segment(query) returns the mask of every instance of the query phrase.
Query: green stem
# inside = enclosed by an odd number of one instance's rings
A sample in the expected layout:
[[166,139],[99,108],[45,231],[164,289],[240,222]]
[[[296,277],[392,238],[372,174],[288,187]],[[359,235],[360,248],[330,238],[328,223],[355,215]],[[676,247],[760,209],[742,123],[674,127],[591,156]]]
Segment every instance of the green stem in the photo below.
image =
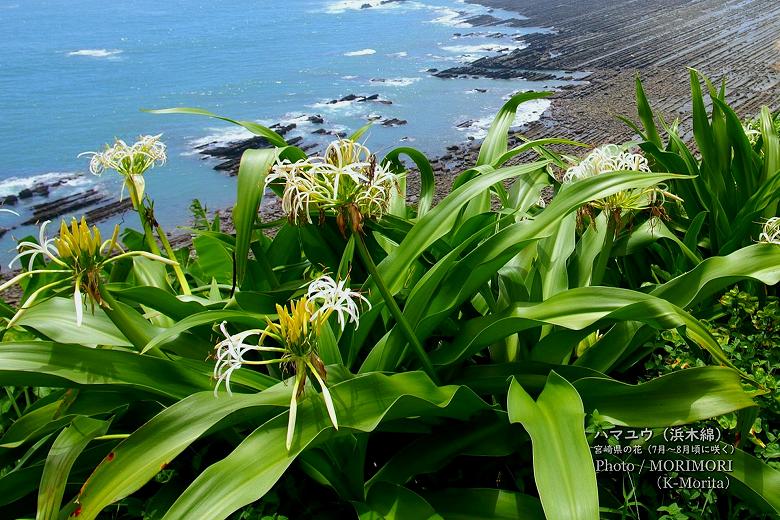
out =
[[439,380],[432,363],[421,343],[403,314],[394,298],[383,281],[369,252],[362,237],[358,232],[354,232],[356,246],[361,257],[365,265],[381,294],[389,310],[414,350],[425,371],[435,384],[439,385]]
[[17,402],[16,404],[16,399],[13,395],[10,388],[6,386],[7,387],[4,387],[12,406],[17,414],[17,417],[21,417],[22,413],[18,406]]
[[619,214],[612,213],[607,216],[607,227],[603,245],[593,268],[590,285],[595,286],[600,285],[603,279],[606,269],[606,265],[609,260],[616,235],[617,225],[620,219]]
[[148,219],[147,208],[142,205],[138,210],[139,217],[143,228],[146,241],[152,253],[161,257],[161,252],[154,236],[151,224]]
[[[132,319],[123,311],[120,305],[113,297],[103,284],[99,284],[99,290],[101,298],[105,305],[101,306],[109,318],[119,330],[139,351],[143,351],[146,346],[153,338],[150,337],[134,323]],[[154,347],[148,351],[157,357],[166,357],[158,347]]]
[[100,436],[94,438],[94,440],[107,440],[124,439],[128,438],[131,434],[110,434],[106,435]]
[[[156,229],[158,235],[164,247],[169,259],[173,261],[177,261],[175,255],[164,231],[161,225],[157,224]],[[191,295],[191,291],[183,271],[178,263],[173,265],[173,268],[182,290],[185,295]]]
[[126,183],[134,208],[139,216],[140,221],[144,232],[145,239],[152,253],[161,256],[161,252],[155,240],[151,223],[149,217],[149,211],[145,205],[140,199],[133,183],[128,181]]

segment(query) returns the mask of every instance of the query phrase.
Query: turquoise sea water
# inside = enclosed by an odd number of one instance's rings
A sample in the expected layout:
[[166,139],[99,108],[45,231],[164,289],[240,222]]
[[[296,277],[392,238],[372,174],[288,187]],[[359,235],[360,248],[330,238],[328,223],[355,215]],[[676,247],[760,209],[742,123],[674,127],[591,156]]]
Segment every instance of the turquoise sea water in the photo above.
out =
[[[196,197],[213,209],[233,204],[235,182],[192,151],[200,143],[238,139],[245,133],[219,121],[192,116],[150,115],[139,109],[178,106],[200,107],[235,118],[273,122],[297,120],[300,126],[287,137],[308,134],[318,126],[301,122],[301,115],[321,114],[326,129],[349,130],[362,126],[370,115],[408,120],[409,124],[393,128],[373,126],[367,145],[380,154],[402,143],[436,154],[449,144],[481,136],[505,96],[519,90],[553,87],[557,84],[479,79],[442,80],[425,71],[430,68],[442,69],[487,55],[523,46],[522,35],[550,28],[470,27],[463,21],[488,9],[454,0],[429,0],[382,3],[378,0],[331,2],[324,0],[236,0],[221,2],[194,0],[137,0],[132,2],[1,0],[0,15],[0,196],[17,193],[23,187],[70,172],[80,174],[49,196],[54,198],[95,185],[119,198],[119,179],[109,173],[98,179],[87,172],[87,160],[76,156],[118,137],[131,141],[139,134],[163,133],[170,152],[167,165],[147,173],[147,190],[155,200],[158,219],[167,226],[187,224],[189,202]],[[36,230],[18,223],[30,217],[29,205],[17,205],[21,218],[0,213],[1,226],[12,229],[0,241],[0,257],[6,257],[16,238]],[[325,103],[352,93],[360,95],[378,94],[393,103]],[[542,101],[520,115],[521,121],[536,117],[546,106]],[[518,18],[519,14],[492,10],[491,14],[501,19]],[[470,128],[456,128],[465,120],[477,121]],[[138,227],[133,214],[126,215],[126,223]],[[48,200],[36,195],[33,204]]]

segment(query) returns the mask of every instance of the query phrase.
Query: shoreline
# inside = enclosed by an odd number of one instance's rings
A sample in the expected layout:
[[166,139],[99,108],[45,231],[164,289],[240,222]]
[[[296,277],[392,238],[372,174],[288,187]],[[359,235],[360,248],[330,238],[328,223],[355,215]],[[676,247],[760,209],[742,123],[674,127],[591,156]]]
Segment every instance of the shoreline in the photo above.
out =
[[[746,0],[741,3],[704,0],[623,1],[604,5],[596,0],[585,0],[551,7],[543,0],[529,0],[522,5],[521,17],[511,19],[516,26],[547,27],[554,29],[522,36],[525,47],[485,57],[450,69],[429,71],[442,81],[461,76],[498,79],[517,78],[536,80],[570,78],[585,81],[556,91],[550,98],[551,104],[537,121],[519,127],[526,138],[560,137],[585,142],[594,146],[610,142],[628,142],[636,135],[614,116],[623,115],[635,120],[634,78],[639,74],[653,108],[668,121],[679,118],[690,139],[690,90],[686,68],[691,65],[715,81],[726,78],[728,100],[742,118],[754,115],[763,104],[780,110],[780,4],[772,0]],[[97,221],[128,211],[130,205],[119,205],[94,188],[55,199],[48,199],[49,186],[43,185],[25,190],[24,197],[47,196],[45,202],[34,205],[35,217],[44,221],[74,209],[89,208],[85,214]],[[455,174],[474,164],[481,139],[448,144],[446,153],[431,159],[439,196],[447,192]],[[203,158],[217,159],[214,170],[234,175],[243,150],[268,144],[260,137],[226,143],[206,143],[194,150]],[[319,114],[305,115],[317,128],[309,138],[297,136],[287,141],[310,151],[320,145],[321,138],[336,138]],[[261,218],[269,221],[282,215],[277,201],[268,197],[260,208]],[[514,0],[466,0],[486,7],[518,12]],[[351,94],[331,102],[391,103],[373,94]],[[500,27],[489,15],[473,21],[476,27]],[[184,232],[169,234],[176,245],[190,242],[190,234]],[[272,127],[283,136],[296,126],[280,123]],[[218,209],[229,232],[230,208]],[[403,125],[405,120],[395,119],[374,124]],[[416,176],[411,176],[409,193],[415,193]],[[7,278],[12,271],[4,271],[0,278]],[[706,40],[697,39],[696,34],[706,34]]]

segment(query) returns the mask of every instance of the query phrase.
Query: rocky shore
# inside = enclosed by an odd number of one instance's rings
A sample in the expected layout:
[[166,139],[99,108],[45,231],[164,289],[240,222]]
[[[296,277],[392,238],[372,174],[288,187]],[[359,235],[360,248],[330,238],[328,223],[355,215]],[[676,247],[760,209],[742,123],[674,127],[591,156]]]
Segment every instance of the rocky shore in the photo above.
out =
[[[546,29],[519,37],[517,48],[496,48],[493,55],[444,70],[428,69],[428,73],[447,81],[452,77],[522,78],[527,80],[576,79],[581,81],[552,95],[552,105],[539,120],[519,129],[526,138],[565,137],[594,145],[631,140],[635,135],[615,117],[623,114],[635,119],[634,78],[640,75],[653,107],[669,121],[679,118],[683,129],[690,131],[690,94],[686,67],[693,67],[717,81],[726,79],[728,100],[743,118],[755,114],[763,104],[780,110],[780,2],[773,0],[622,0],[607,2],[596,0],[565,0],[554,5],[544,0],[525,0],[520,7],[515,0],[466,0],[493,8],[523,11],[509,20],[488,14],[464,20],[482,34],[503,36],[502,27],[541,27]],[[84,209],[89,220],[95,223],[130,209],[129,201],[116,205],[115,197],[92,187],[81,193],[55,197],[57,185],[68,178],[40,184],[5,198],[3,206],[12,209],[19,200],[37,200],[28,223],[56,218],[73,210]],[[271,127],[291,144],[312,152],[321,148],[324,142],[345,135],[318,113],[303,116],[307,124],[305,133],[296,123],[279,123]],[[446,153],[432,160],[440,195],[447,192],[453,175],[475,163],[479,142],[469,141],[448,146]],[[205,158],[216,159],[215,169],[235,176],[241,155],[246,149],[269,146],[262,137],[227,143],[213,142],[200,146],[197,151]],[[325,104],[356,103],[375,105],[377,110],[366,119],[387,127],[407,124],[403,119],[382,117],[382,106],[392,104],[392,100],[370,93],[350,93]],[[270,199],[261,210],[268,220],[279,215],[278,201]],[[414,175],[410,179],[410,192],[416,191]],[[469,28],[454,36],[469,37]],[[475,122],[462,121],[457,124],[467,127]],[[186,235],[175,239],[186,241]]]
[[[539,120],[519,129],[526,138],[565,137],[594,145],[631,140],[637,136],[616,116],[623,115],[636,119],[634,84],[636,76],[640,75],[653,107],[668,121],[679,119],[689,138],[692,131],[688,67],[695,68],[715,81],[726,80],[727,99],[742,117],[753,116],[764,104],[775,110],[780,109],[780,3],[773,0],[626,0],[606,3],[598,0],[569,0],[552,5],[545,0],[527,0],[521,5],[522,17],[506,19],[484,14],[465,21],[477,28],[492,27],[500,37],[501,26],[550,28],[522,37],[524,48],[498,54],[445,70],[429,69],[430,73],[445,80],[455,77],[522,78],[528,80],[569,79],[585,80],[578,85],[559,90],[551,97],[552,105]],[[478,142],[449,145],[446,154],[432,160],[443,193],[448,191],[452,173],[457,173],[473,164],[479,148]],[[467,0],[474,3],[511,11],[519,8],[515,0]],[[206,155],[217,153],[226,160],[219,168],[231,161],[236,165],[236,156],[227,158],[226,153],[240,154],[245,147],[239,143],[229,149],[203,150]],[[330,102],[370,100],[367,96],[353,95]],[[465,121],[458,124],[468,126],[473,122]]]

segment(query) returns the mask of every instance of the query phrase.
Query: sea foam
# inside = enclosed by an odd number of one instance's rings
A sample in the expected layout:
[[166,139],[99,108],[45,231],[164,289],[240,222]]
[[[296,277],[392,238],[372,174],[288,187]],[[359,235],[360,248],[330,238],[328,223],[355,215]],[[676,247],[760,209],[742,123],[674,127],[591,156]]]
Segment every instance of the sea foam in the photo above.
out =
[[376,49],[367,48],[365,49],[347,52],[342,55],[346,56],[359,56],[372,55],[376,53]]
[[[551,102],[545,99],[539,99],[535,100],[531,100],[519,106],[516,116],[512,125],[514,127],[529,123],[538,120],[541,116],[550,106]],[[467,127],[456,127],[456,129],[475,139],[482,139],[487,136],[488,131],[496,115],[488,115],[475,120]]]
[[74,51],[66,53],[69,56],[82,56],[100,58],[105,58],[115,56],[120,54],[124,51],[116,49],[115,50],[101,49],[83,49],[81,50]]
[[50,185],[61,181],[60,186],[80,186],[90,183],[90,177],[75,171],[67,171],[65,172],[51,172],[23,177],[11,177],[0,181],[0,197],[17,194],[24,189],[30,189],[39,184]]

